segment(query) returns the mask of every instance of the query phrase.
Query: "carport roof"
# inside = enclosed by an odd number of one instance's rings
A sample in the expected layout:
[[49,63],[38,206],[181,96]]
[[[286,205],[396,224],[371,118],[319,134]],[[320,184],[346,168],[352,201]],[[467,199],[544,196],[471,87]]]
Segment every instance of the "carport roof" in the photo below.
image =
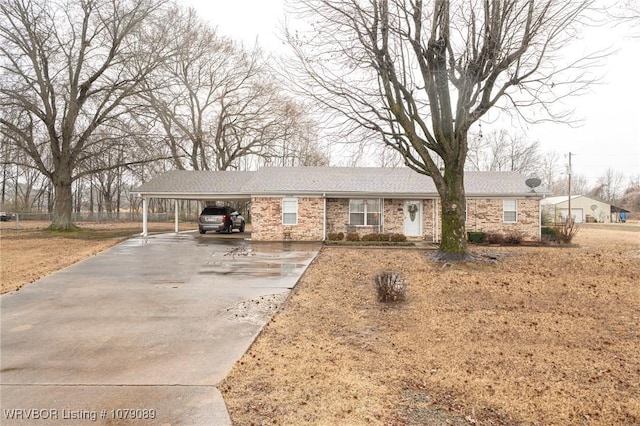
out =
[[191,199],[207,199],[213,197],[236,198],[251,198],[243,191],[243,187],[256,172],[248,171],[197,171],[175,170],[166,172],[153,178],[133,191],[143,196],[166,198]]
[[[430,198],[438,196],[433,180],[408,168],[338,167],[266,167],[253,172],[223,171],[171,171],[158,176],[133,191],[143,196],[169,198],[212,199],[211,198],[248,198],[252,196],[285,195],[323,195],[330,197],[368,196],[375,197],[409,197]],[[543,188],[537,188],[535,193],[525,185],[526,177],[516,172],[465,172],[465,189],[468,197],[540,197],[548,192]]]

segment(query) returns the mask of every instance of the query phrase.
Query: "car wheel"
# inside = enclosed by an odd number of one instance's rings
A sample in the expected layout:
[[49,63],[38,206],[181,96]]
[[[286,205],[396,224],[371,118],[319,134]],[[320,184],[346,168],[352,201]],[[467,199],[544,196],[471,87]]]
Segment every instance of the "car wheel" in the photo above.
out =
[[245,222],[243,222],[245,221],[241,222],[240,229],[239,227],[239,232],[242,233],[245,231]]
[[206,232],[206,230],[199,228],[199,233],[201,234],[205,234]]

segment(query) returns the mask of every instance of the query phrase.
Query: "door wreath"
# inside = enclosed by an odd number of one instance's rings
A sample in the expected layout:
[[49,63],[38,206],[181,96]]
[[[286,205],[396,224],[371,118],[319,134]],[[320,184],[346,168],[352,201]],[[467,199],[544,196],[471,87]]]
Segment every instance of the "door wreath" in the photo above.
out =
[[411,221],[415,221],[416,214],[418,210],[419,209],[417,204],[409,204],[408,209]]

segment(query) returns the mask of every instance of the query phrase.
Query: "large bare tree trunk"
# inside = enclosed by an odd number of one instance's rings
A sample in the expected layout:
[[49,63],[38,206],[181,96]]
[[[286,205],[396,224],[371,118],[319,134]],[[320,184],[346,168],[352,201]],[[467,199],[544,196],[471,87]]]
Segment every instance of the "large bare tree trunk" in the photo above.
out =
[[466,201],[464,189],[464,174],[458,170],[444,173],[445,187],[440,194],[441,200],[441,219],[442,233],[440,246],[440,250],[442,258],[458,259],[466,257],[467,253],[466,235],[465,228],[465,219]]
[[63,166],[61,170],[54,174],[53,183],[55,195],[52,222],[49,229],[59,231],[68,231],[78,228],[73,224],[72,215],[73,207],[72,184],[71,172],[69,168]]

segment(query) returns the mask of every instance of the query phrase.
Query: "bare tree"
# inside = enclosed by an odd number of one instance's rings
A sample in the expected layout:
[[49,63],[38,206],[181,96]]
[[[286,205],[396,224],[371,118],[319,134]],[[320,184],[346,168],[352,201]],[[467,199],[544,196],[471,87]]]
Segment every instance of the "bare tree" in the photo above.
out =
[[539,150],[539,141],[528,141],[520,135],[511,135],[504,128],[499,131],[494,131],[480,137],[473,137],[469,138],[468,166],[471,170],[486,171],[516,171],[529,176],[539,175],[542,164],[542,160]]
[[551,151],[545,153],[542,158],[540,168],[541,168],[539,176],[542,181],[542,185],[549,189],[553,186],[552,185],[558,178],[561,172],[560,159],[560,155],[555,151]]
[[29,159],[24,157],[17,165],[17,179],[15,199],[15,203],[14,207],[17,211],[26,212],[30,212],[40,197],[45,193],[46,187],[42,174],[36,169],[32,165],[28,165]]
[[309,105],[293,100],[285,93],[277,89],[279,95],[275,98],[268,114],[275,120],[272,132],[272,141],[264,146],[263,151],[257,155],[257,166],[325,166],[329,164],[329,156],[326,145],[321,142],[316,121],[312,116],[312,109]]
[[[537,121],[534,115],[526,115],[523,108],[536,105],[546,119],[567,119],[566,111],[550,109],[556,101],[579,91],[592,80],[584,70],[597,55],[570,59],[560,56],[560,49],[578,32],[591,0],[569,2],[521,0],[485,1],[414,0],[299,0],[290,2],[290,11],[309,23],[309,27],[289,30],[288,36],[303,70],[297,78],[307,77],[304,83],[313,84],[312,95],[326,106],[340,112],[353,121],[378,133],[386,144],[400,152],[406,165],[417,172],[432,177],[441,199],[442,237],[439,251],[451,257],[466,257],[464,172],[468,149],[468,135],[470,127],[493,108],[516,114],[524,120]],[[438,159],[442,160],[444,171],[440,171]]]
[[625,190],[621,200],[620,199],[620,204],[626,209],[633,212],[640,212],[640,174],[631,177]]
[[622,23],[623,25],[627,25],[631,28],[631,32],[629,35],[632,37],[640,37],[640,3],[636,0],[618,0],[606,10],[615,23]]
[[400,167],[404,165],[402,157],[397,151],[385,146],[379,152],[378,163],[380,167],[385,167],[389,168]]
[[3,0],[0,4],[0,50],[3,59],[0,63],[0,73],[3,83],[0,89],[0,102],[3,112],[0,116],[0,131],[16,146],[32,158],[39,171],[50,179],[55,190],[52,229],[66,230],[74,228],[72,220],[72,182],[89,171],[83,165],[93,157],[109,149],[104,138],[94,137],[95,129],[111,126],[121,116],[138,107],[128,101],[137,93],[141,80],[162,60],[165,47],[160,40],[158,28],[151,19],[166,0],[86,0],[79,2],[71,2],[52,0]]
[[603,175],[599,177],[595,186],[589,191],[588,195],[594,196],[613,204],[618,202],[623,194],[623,186],[625,178],[624,174],[611,168],[608,168]]
[[[587,194],[588,190],[588,183],[587,178],[583,175],[574,173],[571,177],[571,195],[583,195]],[[564,195],[568,195],[569,191],[569,185],[568,178],[565,173],[562,177],[552,182],[550,189],[553,194],[557,196]]]
[[186,10],[176,6],[171,11],[173,24],[164,37],[165,41],[173,46],[177,54],[171,61],[167,61],[145,79],[145,91],[140,94],[150,105],[161,126],[176,167],[182,170],[190,167],[195,170],[216,168],[210,163],[216,159],[209,157],[206,148],[213,138],[220,137],[216,132],[218,117],[218,109],[222,99],[243,87],[245,81],[257,72],[257,62],[236,45],[233,41],[218,36],[215,30],[201,20],[193,9]]
[[180,169],[209,170],[224,170],[236,168],[255,162],[257,157],[284,162],[297,149],[290,145],[299,143],[311,131],[312,124],[303,107],[286,96],[267,65],[265,55],[257,46],[248,52],[242,45],[220,36],[192,10],[176,7],[172,12],[172,26],[165,38],[177,53],[173,60],[166,62],[147,78],[147,89],[141,96],[151,105],[160,125],[176,167]]

